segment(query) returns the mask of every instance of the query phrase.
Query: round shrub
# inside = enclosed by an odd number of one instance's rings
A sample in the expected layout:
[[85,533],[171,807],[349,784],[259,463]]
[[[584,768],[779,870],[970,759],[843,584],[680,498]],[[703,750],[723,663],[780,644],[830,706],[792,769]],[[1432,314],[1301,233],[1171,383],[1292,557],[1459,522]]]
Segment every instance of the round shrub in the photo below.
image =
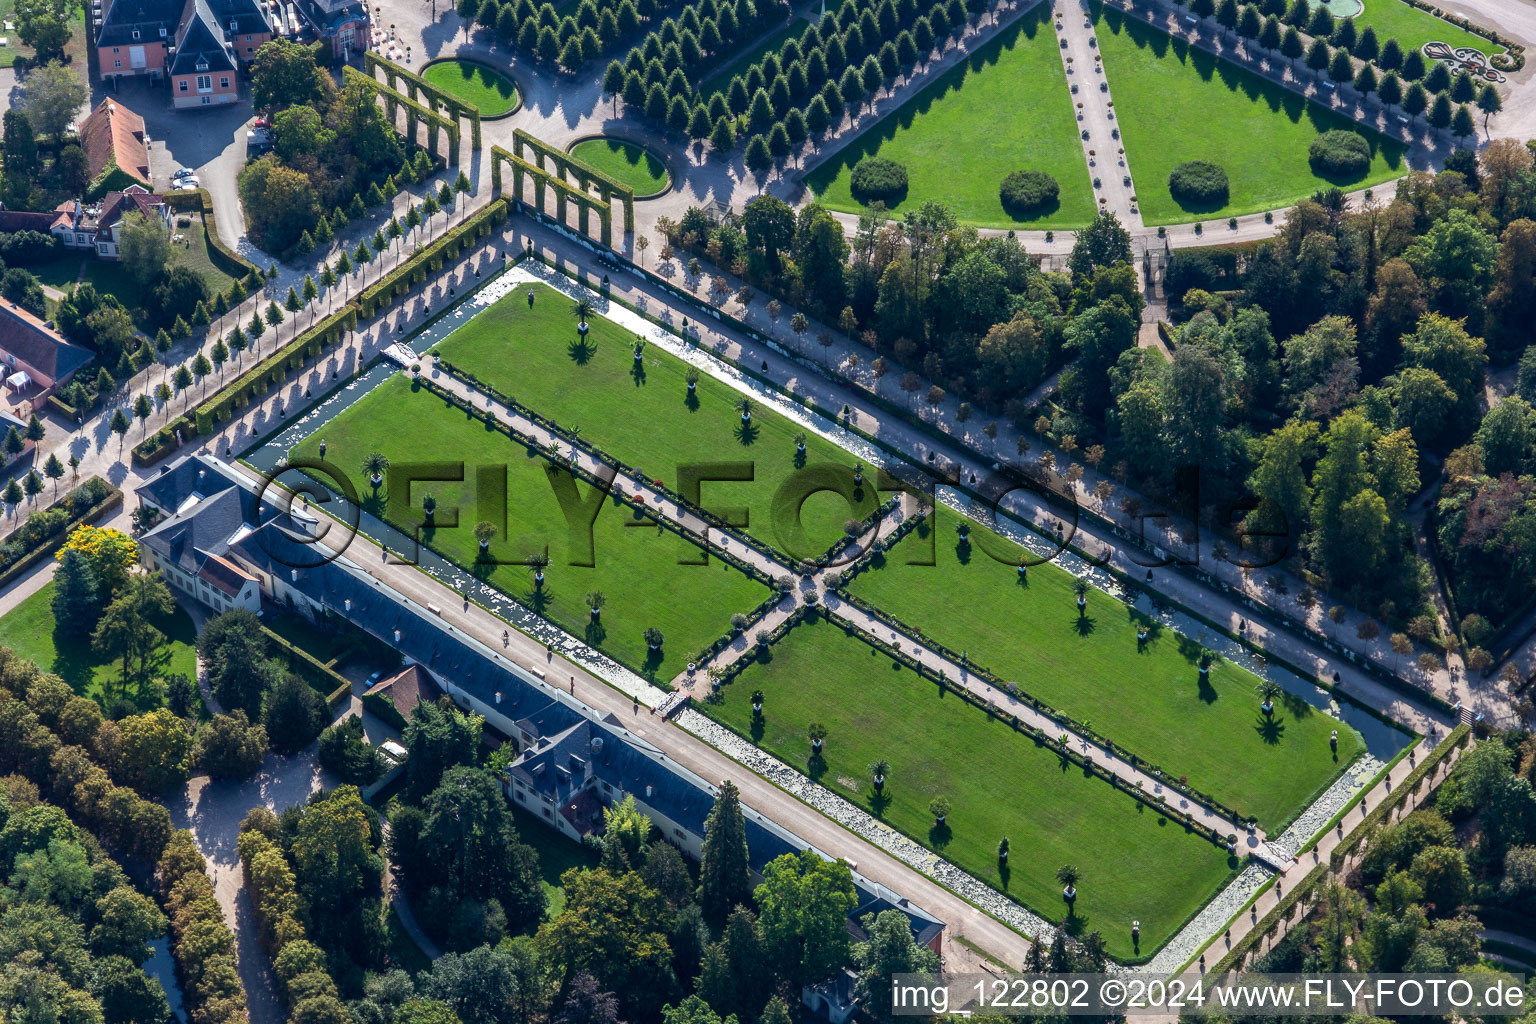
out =
[[853,169],[850,179],[850,186],[853,197],[863,203],[882,201],[891,206],[905,198],[908,187],[908,175],[904,165],[889,159],[877,157],[860,161]]
[[1203,205],[1223,205],[1228,200],[1229,186],[1227,174],[1221,166],[1206,161],[1187,161],[1176,166],[1169,176],[1169,186],[1172,196],[1180,202]]
[[1369,167],[1371,156],[1368,143],[1361,135],[1349,130],[1330,130],[1317,136],[1309,145],[1309,161],[1314,172],[1328,177],[1357,177],[1364,174]]
[[1019,170],[1008,174],[1003,180],[1000,187],[1000,199],[1005,210],[1013,216],[1033,212],[1053,203],[1058,199],[1059,189],[1057,181],[1049,175],[1041,171]]

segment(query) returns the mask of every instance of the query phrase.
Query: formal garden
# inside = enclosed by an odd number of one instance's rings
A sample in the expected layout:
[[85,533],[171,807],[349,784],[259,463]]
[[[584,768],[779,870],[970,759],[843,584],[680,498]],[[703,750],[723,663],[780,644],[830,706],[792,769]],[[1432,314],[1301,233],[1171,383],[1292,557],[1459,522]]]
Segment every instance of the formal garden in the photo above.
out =
[[[875,560],[851,583],[850,592],[955,651],[966,651],[975,664],[1016,685],[1025,694],[1083,723],[1171,776],[1186,776],[1193,786],[1273,831],[1302,809],[1364,747],[1358,733],[1296,698],[1278,699],[1271,715],[1262,713],[1258,677],[1100,591],[1088,589],[1079,611],[1074,576],[1051,562],[1018,571],[1022,548],[982,526],[972,524],[962,539],[960,517],[941,508],[934,529],[925,523]],[[1330,734],[1338,729],[1338,751],[1330,750]]]
[[665,192],[672,184],[666,161],[653,151],[639,144],[625,140],[605,137],[579,141],[570,150],[570,154],[595,169],[632,188],[637,199],[650,198]]
[[[324,440],[327,459],[352,475],[365,509],[409,533],[419,526],[423,543],[571,633],[653,680],[665,681],[677,674],[691,657],[730,628],[730,614],[749,612],[768,596],[767,588],[717,558],[702,566],[697,546],[645,518],[615,496],[603,500],[592,487],[553,465],[544,453],[528,449],[401,375],[389,379],[296,446],[294,456],[316,457]],[[415,482],[409,496],[392,494],[385,479],[378,488],[371,487],[363,463],[376,452],[391,464],[463,462],[465,481]],[[478,492],[482,469],[505,466],[505,494]],[[496,525],[482,556],[478,526],[484,521]],[[570,523],[592,516],[590,550],[585,530]],[[662,644],[653,648],[649,630],[660,631]],[[423,504],[432,497],[434,513],[429,521]],[[546,556],[545,565],[522,564]]]
[[1395,37],[1405,49],[1416,49],[1429,42],[1438,41],[1448,44],[1453,50],[1464,47],[1475,47],[1487,56],[1505,52],[1506,48],[1481,35],[1471,32],[1401,0],[1365,0],[1362,11],[1353,18],[1358,29],[1373,28],[1378,38],[1383,41]]
[[448,58],[431,63],[422,69],[421,77],[430,84],[478,108],[483,118],[498,118],[514,112],[519,103],[519,95],[515,82],[504,73],[488,65],[473,61],[454,58]]
[[[824,553],[842,534],[845,522],[873,513],[881,498],[872,486],[854,486],[857,459],[836,445],[782,417],[760,402],[749,400],[744,421],[741,393],[654,345],[644,346],[636,359],[636,336],[606,317],[589,315],[587,334],[579,336],[571,299],[544,284],[521,287],[469,321],[433,348],[447,364],[555,421],[566,434],[578,427],[580,440],[678,491],[683,467],[695,467],[707,479],[698,492],[703,505],[724,514],[729,507],[745,511],[747,532],[797,559]],[[724,463],[739,464],[728,472],[716,471]],[[817,487],[841,487],[843,495]]]
[[[1238,863],[1222,849],[1036,743],[831,622],[816,616],[796,626],[700,708],[800,771],[1052,921],[1064,921],[1072,934],[1101,930],[1109,953],[1122,958],[1137,956],[1128,925],[1141,921],[1139,954],[1147,955],[1163,943],[1225,882]],[[1069,917],[1056,871],[1066,863],[1078,867],[1077,899]],[[934,580],[924,590],[942,601],[943,586]],[[812,747],[812,725],[823,738],[819,755]],[[763,701],[760,716],[751,706],[757,693]],[[1007,838],[1008,857],[999,857],[999,843]],[[873,782],[876,768],[884,772],[883,786]]]
[[[1027,13],[965,61],[951,69],[806,177],[822,205],[853,213],[877,198],[893,211],[915,210],[926,200],[943,199],[961,221],[987,227],[1079,227],[1094,217],[1094,194],[1074,121],[1071,96],[1046,6]],[[1018,171],[1042,172],[1054,180],[1059,194],[1036,204],[1014,205],[1001,193],[1005,178]],[[887,192],[862,190],[854,172],[859,163],[876,159],[893,161],[905,168],[905,184]]]
[[[1116,101],[1115,110],[1123,141],[1103,140],[1106,146],[1124,147],[1143,218],[1149,224],[1172,223],[1241,215],[1286,206],[1333,184],[1351,191],[1390,180],[1407,172],[1403,145],[1357,127],[1354,122],[1273,83],[1115,11],[1095,7],[1096,38]],[[1314,168],[1309,147],[1321,134],[1332,131],[1356,132],[1367,142],[1369,163],[1355,173],[1329,174]],[[1176,198],[1168,182],[1176,169],[1187,161],[1208,161],[1226,172],[1227,196],[1208,200]]]

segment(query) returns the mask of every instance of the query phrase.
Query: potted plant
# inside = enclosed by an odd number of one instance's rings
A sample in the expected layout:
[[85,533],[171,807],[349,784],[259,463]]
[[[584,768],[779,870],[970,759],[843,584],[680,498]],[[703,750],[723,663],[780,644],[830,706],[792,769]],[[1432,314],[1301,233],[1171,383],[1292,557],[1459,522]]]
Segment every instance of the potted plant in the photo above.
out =
[[764,695],[762,689],[756,689],[751,696],[751,703],[754,717],[761,718],[764,702]]
[[1077,608],[1080,615],[1084,614],[1086,607],[1086,595],[1088,588],[1087,583],[1081,579],[1076,579],[1073,585],[1073,591],[1075,595]]
[[1009,855],[1010,845],[1010,839],[1006,836],[1001,839],[998,847],[997,854],[1000,864],[1006,864]]
[[604,593],[600,591],[593,591],[586,594],[585,599],[588,606],[591,618],[595,620],[599,618],[602,609],[606,602],[606,598]]
[[362,468],[368,479],[375,493],[383,483],[384,475],[390,464],[389,460],[381,453],[376,451],[366,455],[362,462]]
[[941,795],[930,801],[929,810],[935,819],[936,825],[941,826],[945,824],[947,816],[951,809],[950,803],[946,797]]
[[482,559],[487,556],[490,542],[496,535],[498,531],[496,526],[488,521],[480,521],[475,527],[473,532],[479,544],[479,555]]
[[806,451],[806,447],[805,443],[806,437],[806,433],[802,431],[797,433],[795,440],[797,453],[804,455]]
[[636,337],[632,347],[633,356],[636,363],[643,361],[643,353],[647,343],[643,338]]
[[696,367],[691,367],[686,371],[685,378],[688,393],[692,395],[696,393],[697,384],[700,378],[700,372]]
[[737,612],[731,616],[730,623],[734,634],[739,635],[742,633],[749,620],[745,614]]
[[643,632],[643,637],[650,652],[659,652],[663,645],[664,637],[661,631],[655,627],[649,627]]
[[890,769],[889,762],[882,758],[871,763],[869,767],[872,777],[873,784],[877,793],[883,792],[883,788]]
[[588,318],[595,314],[595,307],[589,299],[582,298],[573,302],[571,306],[571,314],[577,318],[578,335],[584,338],[590,329]]
[[432,494],[428,493],[422,498],[422,507],[425,519],[425,525],[431,526],[434,522],[434,517],[437,504],[437,500]]
[[1261,709],[1266,717],[1273,714],[1275,700],[1279,698],[1283,692],[1282,688],[1271,680],[1262,680],[1255,688],[1255,693],[1261,697]]
[[1056,873],[1057,880],[1063,884],[1063,897],[1070,909],[1073,905],[1077,896],[1075,884],[1080,877],[1079,871],[1074,865],[1066,864],[1059,868]]
[[854,469],[853,480],[856,486],[863,484],[863,472],[862,463],[858,461]]
[[813,754],[819,755],[821,753],[827,733],[826,727],[822,724],[818,722],[813,722],[808,727],[808,734],[812,747]]
[[740,414],[741,421],[744,426],[750,423],[751,415],[753,406],[750,399],[743,396],[736,401],[735,407]]
[[544,569],[549,563],[548,555],[543,552],[536,552],[529,555],[525,562],[533,571],[533,576],[536,587],[542,587],[545,579]]

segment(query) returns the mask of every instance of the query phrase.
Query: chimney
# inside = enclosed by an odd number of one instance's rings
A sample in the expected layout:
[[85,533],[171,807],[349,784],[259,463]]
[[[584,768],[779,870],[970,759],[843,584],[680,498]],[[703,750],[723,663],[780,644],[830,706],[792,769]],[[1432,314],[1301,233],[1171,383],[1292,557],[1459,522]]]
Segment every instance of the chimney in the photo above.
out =
[[349,613],[352,609],[352,599],[346,598],[343,603],[344,605],[344,609]]
[[494,695],[496,704],[499,705],[502,703],[503,695],[502,691],[497,690]]
[[647,800],[651,799],[653,792],[653,785],[647,784],[645,788],[645,796]]
[[402,632],[398,628],[393,630],[393,637],[395,642],[398,643],[402,640]]
[[290,570],[290,580],[296,582],[298,574],[298,571],[295,567]]

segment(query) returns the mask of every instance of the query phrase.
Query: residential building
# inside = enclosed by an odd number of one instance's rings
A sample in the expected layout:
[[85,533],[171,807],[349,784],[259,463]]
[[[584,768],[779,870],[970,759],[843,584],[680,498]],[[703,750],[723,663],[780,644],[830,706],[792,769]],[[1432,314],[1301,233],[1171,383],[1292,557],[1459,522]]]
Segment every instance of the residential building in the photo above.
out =
[[317,38],[328,43],[333,61],[354,62],[359,60],[370,44],[370,18],[368,6],[363,0],[296,0],[291,4],[285,5],[289,11],[296,11]]
[[94,248],[94,229],[77,232],[74,227],[81,204],[79,200],[69,200],[62,203],[52,212],[7,211],[0,207],[0,232],[32,231],[57,236],[66,247],[79,249]]
[[9,301],[0,301],[0,365],[0,373],[4,386],[0,401],[12,415],[24,419],[42,408],[48,397],[70,382],[78,370],[93,359],[93,352],[68,342],[48,323]]
[[216,613],[240,607],[256,613],[260,607],[259,580],[227,556],[230,544],[248,534],[256,503],[253,495],[232,486],[203,497],[195,493],[182,501],[177,511],[145,533],[140,543],[142,561],[147,568],[161,571],[170,587],[194,599]]
[[[618,716],[593,709],[541,678],[542,668],[519,665],[444,621],[436,607],[417,604],[323,544],[321,519],[306,507],[280,508],[257,498],[257,482],[215,458],[191,454],[146,488],[145,503],[178,512],[141,539],[147,564],[181,574],[172,583],[216,610],[216,591],[191,582],[215,559],[257,584],[261,598],[322,624],[336,616],[382,640],[401,656],[419,696],[438,687],[458,706],[481,715],[489,728],[509,738],[519,751],[502,783],[510,800],[574,842],[601,828],[603,808],[630,795],[666,838],[694,860],[701,855],[706,820],[718,791],[715,786],[672,761],[659,748],[625,728]],[[907,916],[916,941],[938,951],[945,925],[898,894],[853,871],[859,904],[849,916],[850,935],[859,936],[862,916],[894,908]],[[807,849],[826,856],[758,811],[743,806],[750,862],[756,873],[775,857]],[[212,492],[211,473],[225,475],[237,486]]]
[[88,231],[91,235],[98,258],[115,261],[119,258],[123,217],[132,212],[159,218],[169,231],[173,213],[161,196],[138,185],[134,185],[122,191],[108,193],[97,206],[81,206],[71,231],[77,235]]
[[238,95],[237,68],[253,59],[260,46],[274,37],[274,29],[263,4],[255,0],[112,0],[96,37],[99,67],[103,77],[140,76],[171,80],[173,105],[182,108],[235,102]]
[[86,193],[87,198],[94,198],[114,190],[121,190],[136,184],[148,189],[152,188],[148,142],[144,121],[142,117],[116,100],[109,98],[104,100],[81,122],[79,134],[81,145],[86,157],[89,184]]

